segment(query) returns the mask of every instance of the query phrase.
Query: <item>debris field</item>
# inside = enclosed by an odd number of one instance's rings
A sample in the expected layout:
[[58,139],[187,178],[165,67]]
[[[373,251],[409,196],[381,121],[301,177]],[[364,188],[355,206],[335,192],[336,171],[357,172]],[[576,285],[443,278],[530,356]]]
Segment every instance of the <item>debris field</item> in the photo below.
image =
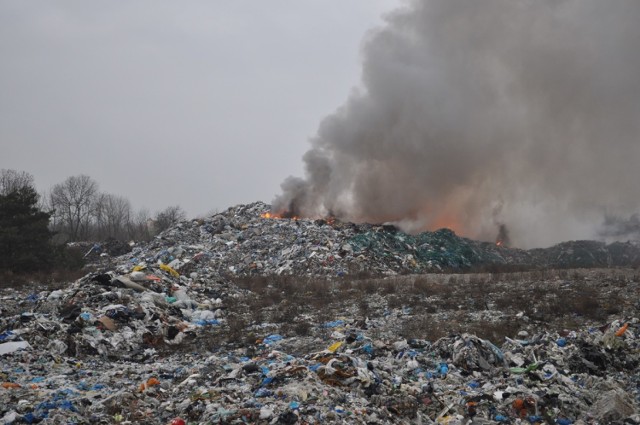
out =
[[634,242],[609,244],[590,241],[567,242],[544,250],[519,250],[461,238],[447,229],[410,236],[391,226],[345,223],[330,219],[318,220],[268,219],[269,205],[258,203],[234,207],[206,219],[183,222],[121,256],[97,255],[93,269],[78,281],[63,285],[34,284],[0,288],[0,423],[85,424],[198,424],[225,423],[302,424],[306,423],[403,424],[586,424],[639,423],[640,383],[640,274],[633,268],[640,252]]

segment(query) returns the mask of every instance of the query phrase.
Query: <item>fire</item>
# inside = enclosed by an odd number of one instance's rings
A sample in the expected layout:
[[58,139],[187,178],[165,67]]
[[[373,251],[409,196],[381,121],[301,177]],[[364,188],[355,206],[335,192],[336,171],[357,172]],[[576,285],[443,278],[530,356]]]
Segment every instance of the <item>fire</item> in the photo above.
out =
[[268,219],[282,219],[286,218],[294,220],[298,220],[301,218],[297,216],[289,216],[285,213],[277,213],[265,212],[260,215],[261,218]]
[[496,247],[497,246],[499,247],[503,245],[503,242],[501,241],[497,241],[496,243]]
[[429,230],[436,230],[444,228],[449,229],[456,233],[458,235],[465,234],[465,229],[461,222],[455,214],[448,213],[444,213],[434,218],[428,225]]

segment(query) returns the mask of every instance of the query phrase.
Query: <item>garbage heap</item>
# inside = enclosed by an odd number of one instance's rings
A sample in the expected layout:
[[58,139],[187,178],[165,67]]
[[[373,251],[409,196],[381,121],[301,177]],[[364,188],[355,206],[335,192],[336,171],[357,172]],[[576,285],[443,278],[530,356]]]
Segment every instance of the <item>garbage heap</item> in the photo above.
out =
[[[640,397],[640,319],[617,320],[602,328],[589,328],[560,333],[544,331],[506,339],[501,346],[467,333],[455,334],[432,341],[428,337],[404,339],[394,331],[393,322],[409,312],[394,308],[379,318],[362,321],[347,317],[316,324],[307,337],[284,336],[270,323],[254,323],[252,339],[240,334],[236,341],[223,343],[215,336],[231,327],[232,299],[243,295],[236,289],[221,283],[208,288],[181,279],[169,270],[150,267],[146,274],[160,277],[138,284],[129,277],[112,274],[92,274],[63,289],[28,294],[19,290],[3,290],[0,346],[0,423],[85,424],[137,423],[154,424],[262,423],[267,424],[323,423],[530,424],[639,423],[638,404]],[[224,292],[224,301],[216,297],[216,291]]]
[[292,275],[292,281],[307,275],[331,276],[339,291],[341,280],[332,276],[367,271],[384,274],[472,265],[487,259],[516,262],[530,254],[524,251],[504,250],[460,238],[446,230],[411,237],[388,227],[322,221],[265,219],[259,216],[270,209],[262,203],[232,208],[208,219],[181,223],[154,240],[110,261],[105,267],[63,287],[46,289],[36,286],[0,289],[0,424],[73,424],[348,423],[430,423],[447,424],[540,423],[552,424],[607,423],[640,423],[638,412],[640,397],[640,322],[635,307],[618,312],[620,317],[601,327],[589,326],[559,333],[540,328],[500,341],[490,341],[464,332],[433,339],[426,330],[420,338],[401,337],[396,324],[414,317],[410,308],[386,304],[383,313],[365,317],[355,314],[356,305],[313,310],[312,299],[301,302],[292,324],[304,316],[313,319],[311,328],[294,335],[257,313],[239,323],[239,306],[246,297],[260,297],[262,292],[239,288],[237,278],[266,275]]
[[636,242],[606,244],[598,241],[571,241],[543,249],[522,250],[460,237],[447,228],[415,235],[407,234],[390,225],[344,223],[332,218],[316,220],[265,218],[271,207],[261,202],[251,204],[237,206],[204,219],[183,222],[164,232],[149,244],[135,248],[126,255],[131,264],[163,262],[175,269],[193,267],[194,263],[207,262],[208,273],[224,276],[288,274],[298,276],[339,276],[366,272],[372,275],[385,275],[479,269],[495,266],[529,269],[584,267],[634,266],[640,264],[640,244]]

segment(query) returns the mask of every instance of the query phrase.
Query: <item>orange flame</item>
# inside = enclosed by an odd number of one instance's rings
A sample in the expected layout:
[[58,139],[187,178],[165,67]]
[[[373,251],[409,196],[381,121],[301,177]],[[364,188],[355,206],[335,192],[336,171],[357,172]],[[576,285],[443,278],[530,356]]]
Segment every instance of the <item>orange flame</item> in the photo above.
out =
[[451,230],[458,235],[464,234],[464,227],[461,222],[455,214],[450,214],[445,212],[436,217],[431,222],[429,226],[429,230],[436,230],[444,228]]
[[298,220],[301,218],[297,216],[289,217],[285,217],[280,213],[276,213],[266,212],[261,214],[261,218],[268,219],[278,219],[289,218],[293,220]]

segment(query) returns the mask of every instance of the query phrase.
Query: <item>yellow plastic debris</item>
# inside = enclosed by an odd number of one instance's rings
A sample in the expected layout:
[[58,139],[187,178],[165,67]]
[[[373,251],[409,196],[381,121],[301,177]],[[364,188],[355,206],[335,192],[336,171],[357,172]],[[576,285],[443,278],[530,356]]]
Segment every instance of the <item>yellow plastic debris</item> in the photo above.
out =
[[142,271],[142,270],[146,269],[146,266],[142,265],[136,265],[133,269],[132,271],[134,272],[138,271]]
[[327,350],[333,353],[344,343],[342,341],[338,341],[330,346]]
[[180,276],[178,272],[169,266],[165,264],[160,264],[159,268],[169,273],[173,276],[175,277],[179,277]]

